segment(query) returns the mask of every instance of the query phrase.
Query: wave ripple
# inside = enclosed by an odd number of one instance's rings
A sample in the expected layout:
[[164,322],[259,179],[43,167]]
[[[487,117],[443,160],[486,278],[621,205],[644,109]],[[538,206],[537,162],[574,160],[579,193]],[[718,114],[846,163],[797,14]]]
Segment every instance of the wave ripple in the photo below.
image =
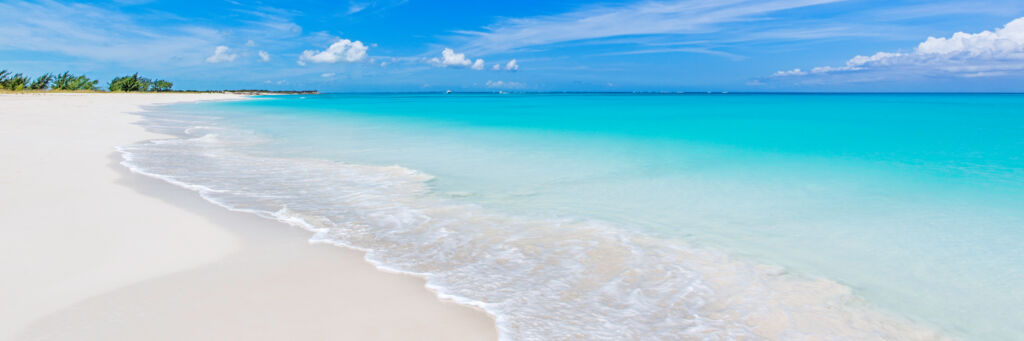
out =
[[438,296],[482,309],[495,317],[502,340],[649,340],[662,339],[737,340],[814,340],[939,339],[938,334],[867,308],[844,286],[827,280],[793,275],[782,269],[732,258],[721,252],[690,247],[680,241],[655,239],[601,221],[555,217],[508,216],[474,205],[453,202],[431,192],[430,175],[398,166],[371,166],[319,160],[271,156],[251,152],[266,141],[265,137],[219,125],[216,118],[168,113],[149,113],[142,124],[153,130],[179,136],[172,139],[147,141],[119,148],[129,169],[197,191],[203,198],[232,210],[249,212],[313,231],[312,241],[366,250],[366,259],[384,269],[423,276]]

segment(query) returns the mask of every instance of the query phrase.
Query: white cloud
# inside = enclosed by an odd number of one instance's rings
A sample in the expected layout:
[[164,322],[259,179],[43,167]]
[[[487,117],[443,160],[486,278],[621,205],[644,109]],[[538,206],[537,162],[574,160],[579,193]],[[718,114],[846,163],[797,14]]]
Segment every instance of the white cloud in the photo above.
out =
[[270,59],[270,54],[265,51],[260,50],[259,52],[258,50],[258,55],[261,61],[264,62],[268,62]]
[[256,45],[256,44],[253,40],[249,39],[245,44],[245,46],[250,47],[255,47]]
[[[871,56],[857,56],[847,61],[845,65],[836,67],[830,66],[813,67],[810,74],[821,74],[844,71],[855,71],[864,69],[865,66],[873,64],[878,66],[887,65],[892,65],[894,61],[899,58],[908,55],[900,53],[879,52]],[[796,73],[786,74],[782,72],[781,76],[796,75],[805,75],[808,73]],[[780,75],[778,71],[776,75]]]
[[332,77],[336,75],[336,73],[324,73],[320,75],[322,76],[320,77],[328,78]]
[[214,51],[213,55],[206,58],[206,62],[209,63],[232,62],[237,58],[238,54],[231,53],[230,49],[226,46],[221,45],[216,47]]
[[354,14],[359,12],[362,11],[367,8],[369,4],[363,3],[350,3],[347,13],[348,14]]
[[452,48],[446,48],[442,50],[442,57],[440,58],[434,57],[427,61],[430,63],[442,67],[467,67],[476,70],[483,70],[485,67],[485,63],[483,59],[477,59],[474,61],[469,58],[468,59],[464,53],[456,53]]
[[[875,73],[878,78],[885,78],[886,74],[949,75],[965,77],[980,77],[1005,75],[1013,71],[1017,72],[1024,71],[1024,17],[1013,20],[1000,29],[975,33],[958,32],[947,38],[930,37],[919,45],[911,52],[878,52],[870,56],[855,56],[841,66],[822,66],[813,68],[809,74],[818,75],[861,73]],[[778,71],[773,76],[804,76],[808,73],[788,73],[788,71]]]
[[486,86],[490,88],[513,89],[523,88],[525,85],[524,83],[516,82],[507,82],[499,80],[500,81],[487,81]]
[[776,77],[790,76],[797,75],[805,75],[808,73],[798,68],[795,69],[786,71],[778,71],[776,72],[771,76]]
[[472,63],[470,59],[468,59],[464,53],[456,53],[450,48],[446,48],[442,50],[442,59],[432,58],[430,61],[435,64],[441,66],[470,66]]
[[476,60],[471,67],[472,69],[477,70],[483,70],[485,66],[485,63],[483,59],[476,59]]
[[513,59],[509,61],[503,66],[499,63],[500,64],[495,64],[490,68],[495,71],[499,71],[503,69],[505,70],[512,71],[517,71],[519,70],[519,66],[517,63],[516,59]]
[[964,55],[972,57],[1024,59],[1024,17],[1011,21],[1002,28],[992,31],[985,31],[975,34],[960,32],[954,34],[949,38],[941,38],[929,37],[926,41],[919,44],[916,51],[921,54],[940,55]]
[[663,34],[689,34],[706,33],[721,30],[720,24],[758,19],[768,13],[841,1],[837,0],[733,0],[727,1],[675,0],[671,1],[640,1],[625,5],[587,7],[576,11],[555,15],[507,19],[491,25],[480,31],[461,31],[467,43],[464,48],[473,53],[484,54],[559,43],[615,37]]
[[348,39],[340,39],[332,44],[324,51],[307,50],[303,52],[299,59],[299,64],[304,66],[306,62],[319,63],[356,62],[364,60],[367,56],[368,47],[360,41],[352,41]]
[[386,61],[384,61],[380,63],[381,68],[382,67],[386,67],[388,64],[388,62]]

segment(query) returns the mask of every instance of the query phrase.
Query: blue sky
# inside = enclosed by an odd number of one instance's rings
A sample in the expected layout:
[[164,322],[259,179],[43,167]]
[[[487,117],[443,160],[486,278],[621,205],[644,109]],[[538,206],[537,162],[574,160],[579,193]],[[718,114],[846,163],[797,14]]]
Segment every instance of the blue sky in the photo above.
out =
[[410,0],[266,1],[216,0],[14,1],[0,0],[0,67],[32,75],[69,70],[104,80],[135,71],[147,76],[172,80],[179,89],[259,88],[264,89],[318,89],[322,91],[439,91],[448,90],[590,91],[1024,91],[1024,1],[979,0],[923,1],[827,0],[534,1],[445,1]]

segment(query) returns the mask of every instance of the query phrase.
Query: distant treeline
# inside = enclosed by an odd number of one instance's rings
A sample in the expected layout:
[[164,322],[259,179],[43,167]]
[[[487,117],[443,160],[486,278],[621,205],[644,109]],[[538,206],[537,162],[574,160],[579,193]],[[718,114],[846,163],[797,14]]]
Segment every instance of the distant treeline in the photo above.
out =
[[[60,90],[64,91],[89,90],[97,91],[102,90],[98,85],[99,80],[93,80],[83,75],[74,75],[69,72],[65,72],[61,74],[44,74],[33,79],[20,73],[12,73],[7,70],[0,70],[0,89],[12,91],[37,90]],[[152,80],[148,78],[140,77],[136,74],[116,77],[109,82],[107,87],[109,91],[124,92],[170,91],[174,83],[164,80]]]

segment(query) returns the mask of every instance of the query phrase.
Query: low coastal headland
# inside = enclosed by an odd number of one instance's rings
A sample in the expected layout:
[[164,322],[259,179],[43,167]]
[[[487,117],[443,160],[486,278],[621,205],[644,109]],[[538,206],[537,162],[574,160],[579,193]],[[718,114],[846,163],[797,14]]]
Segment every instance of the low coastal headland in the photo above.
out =
[[246,96],[220,92],[135,92],[67,93],[56,91],[0,95],[0,157],[5,161],[0,170],[0,296],[0,340],[279,340],[283,339],[426,340],[492,340],[497,337],[493,319],[480,311],[436,299],[419,278],[382,272],[363,260],[361,252],[324,245],[309,245],[305,231],[246,213],[228,211],[204,201],[196,193],[126,170],[115,147],[167,136],[145,131],[134,114],[152,105],[201,101],[244,100]]
[[187,93],[218,93],[244,95],[278,95],[301,94],[318,94],[318,90],[285,90],[281,91],[257,89],[199,90],[175,90],[171,81],[160,79],[153,79],[141,76],[137,73],[113,78],[107,83],[105,88],[99,86],[99,80],[93,79],[85,75],[77,75],[67,71],[58,74],[52,73],[46,73],[33,78],[21,73],[15,73],[5,69],[0,69],[0,93],[73,92],[164,92]]

